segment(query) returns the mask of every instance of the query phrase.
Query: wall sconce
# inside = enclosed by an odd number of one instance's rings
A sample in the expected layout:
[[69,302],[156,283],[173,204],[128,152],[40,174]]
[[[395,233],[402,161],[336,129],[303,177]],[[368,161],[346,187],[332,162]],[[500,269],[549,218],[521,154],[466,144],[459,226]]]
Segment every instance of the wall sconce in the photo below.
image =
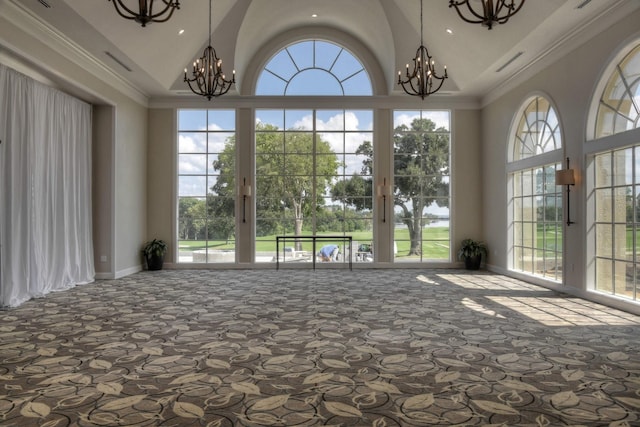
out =
[[240,191],[243,198],[243,223],[246,223],[246,201],[247,197],[251,197],[252,191],[251,185],[246,185],[246,178],[247,177],[243,178],[243,184],[241,187]]
[[382,197],[383,201],[383,215],[382,222],[386,222],[386,200],[387,196],[391,196],[392,194],[392,188],[386,184],[386,178],[383,179],[383,184],[377,186],[377,195],[378,197]]
[[555,180],[555,185],[566,185],[567,197],[567,221],[566,223],[568,227],[575,222],[570,220],[570,186],[575,185],[575,177],[574,170],[569,167],[569,159],[567,156],[566,163],[566,169],[556,171]]

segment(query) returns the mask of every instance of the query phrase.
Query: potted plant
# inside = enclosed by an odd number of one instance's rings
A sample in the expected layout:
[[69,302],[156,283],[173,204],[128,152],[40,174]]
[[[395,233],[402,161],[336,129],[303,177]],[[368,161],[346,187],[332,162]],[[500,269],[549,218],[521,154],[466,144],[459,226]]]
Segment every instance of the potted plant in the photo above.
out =
[[461,241],[461,246],[458,252],[458,258],[464,261],[466,270],[479,270],[482,259],[482,256],[487,256],[487,250],[486,246],[483,242],[470,239],[465,239]]
[[146,243],[143,248],[142,252],[146,261],[148,270],[162,270],[164,257],[167,251],[167,244],[162,240],[154,239]]

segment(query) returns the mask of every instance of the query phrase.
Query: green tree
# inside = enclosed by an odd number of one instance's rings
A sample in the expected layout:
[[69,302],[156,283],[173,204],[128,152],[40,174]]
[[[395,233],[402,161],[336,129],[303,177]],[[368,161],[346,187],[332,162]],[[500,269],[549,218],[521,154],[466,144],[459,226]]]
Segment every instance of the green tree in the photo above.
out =
[[402,209],[400,219],[408,228],[411,243],[408,255],[421,255],[421,246],[423,227],[423,210],[434,202],[439,206],[448,208],[448,183],[444,179],[449,173],[449,133],[443,128],[436,129],[435,123],[429,119],[422,119],[418,118],[413,120],[410,127],[402,125],[395,129],[394,138],[394,204]]
[[[323,190],[330,185],[339,165],[338,160],[329,143],[317,137],[314,146],[313,133],[293,129],[284,134],[275,126],[270,124],[258,124],[256,128],[256,173],[258,177],[256,184],[256,207],[262,218],[281,218],[284,212],[285,217],[293,218],[294,234],[302,234],[305,217],[311,216],[313,212],[321,209],[324,204]],[[219,176],[212,189],[219,197],[232,194],[235,187],[235,142],[232,137],[225,145],[224,150],[213,164],[214,170],[219,171]],[[233,212],[233,204],[222,203],[214,209],[217,213]],[[301,250],[302,242],[296,242],[296,250]],[[272,225],[271,229],[277,230],[277,226]]]
[[206,205],[205,201],[195,198],[182,197],[179,201],[179,215],[180,221],[178,233],[181,240],[196,240],[205,238],[206,234]]
[[235,171],[236,158],[235,149],[235,138],[232,137],[227,139],[223,150],[212,163],[213,170],[220,172],[215,182],[210,188],[210,192],[207,196],[207,239],[213,239],[226,240],[227,242],[234,237],[235,231],[235,202],[236,198]]
[[[396,220],[405,224],[408,229],[411,243],[408,255],[420,255],[423,225],[423,210],[434,202],[439,206],[448,208],[448,184],[443,178],[449,175],[449,132],[443,128],[437,128],[432,120],[419,118],[412,121],[410,128],[403,124],[395,129],[394,140],[394,205],[401,207],[401,213],[395,216]],[[355,174],[348,180],[335,186],[332,192],[333,197],[359,209],[370,209],[372,201],[371,197],[373,186],[372,178],[373,150],[371,142],[366,141],[358,148],[357,153],[366,155],[360,175]]]
[[372,209],[372,198],[373,182],[371,177],[373,172],[373,148],[370,141],[365,141],[356,149],[356,154],[363,154],[367,156],[363,161],[363,165],[360,174],[355,173],[348,179],[338,182],[332,189],[332,199],[335,201],[340,201],[354,207],[359,211]]

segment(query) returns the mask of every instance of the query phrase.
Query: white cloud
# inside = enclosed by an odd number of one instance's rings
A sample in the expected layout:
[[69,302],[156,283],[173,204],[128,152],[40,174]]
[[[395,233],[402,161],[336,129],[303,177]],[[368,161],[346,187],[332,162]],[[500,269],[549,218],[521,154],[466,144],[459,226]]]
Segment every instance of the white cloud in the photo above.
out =
[[[426,111],[422,113],[422,117],[432,120],[435,124],[437,128],[443,127],[447,129],[451,128],[450,127],[449,120],[449,111]],[[411,112],[407,111],[409,112],[399,114],[394,116],[394,127],[405,125],[410,128],[412,123],[414,119],[421,118],[419,112]]]

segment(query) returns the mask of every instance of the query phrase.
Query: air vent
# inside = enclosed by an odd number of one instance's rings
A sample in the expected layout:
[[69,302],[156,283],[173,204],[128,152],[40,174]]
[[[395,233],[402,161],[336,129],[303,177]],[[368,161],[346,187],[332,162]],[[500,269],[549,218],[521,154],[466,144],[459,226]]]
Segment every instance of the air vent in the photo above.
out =
[[117,63],[122,67],[127,70],[127,71],[132,72],[132,69],[129,67],[122,61],[116,57],[111,53],[107,51],[105,51],[105,54],[115,61]]
[[504,64],[496,70],[497,73],[501,72],[504,69],[509,65],[523,54],[522,50],[521,52],[516,53],[515,55]]
[[51,5],[49,4],[44,0],[38,0],[38,2],[44,6],[46,8],[51,8]]
[[577,9],[581,9],[591,2],[593,0],[585,0],[581,2],[576,8]]

